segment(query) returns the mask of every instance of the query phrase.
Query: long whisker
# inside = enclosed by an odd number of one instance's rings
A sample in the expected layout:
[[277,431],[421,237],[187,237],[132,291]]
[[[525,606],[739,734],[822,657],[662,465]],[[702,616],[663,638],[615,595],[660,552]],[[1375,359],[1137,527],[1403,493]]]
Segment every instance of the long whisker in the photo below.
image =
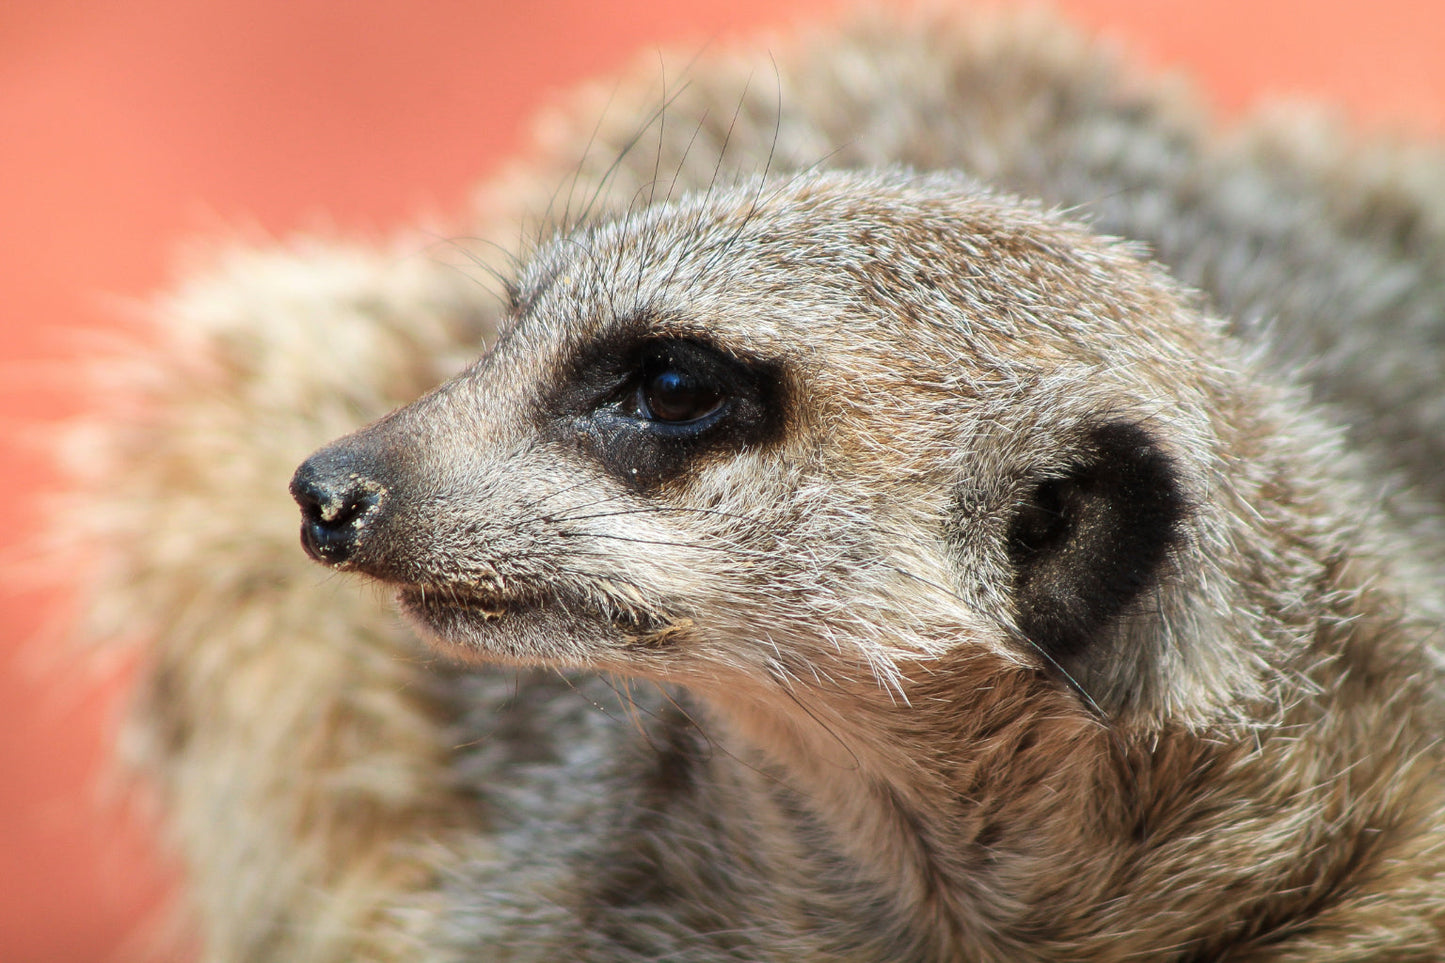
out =
[[604,539],[632,544],[655,545],[671,547],[683,547],[729,554],[744,558],[757,558],[770,559],[775,557],[772,553],[754,550],[744,549],[729,545],[709,545],[697,542],[680,542],[676,540],[649,539],[601,533],[583,532],[556,532],[559,537]]
[[687,506],[666,506],[649,505],[645,506],[635,506],[604,512],[598,512],[582,515],[566,513],[549,516],[552,520],[567,521],[580,521],[611,517],[645,514],[694,514],[725,518],[739,521],[756,522],[755,517],[722,510]]
[[[1037,653],[1066,683],[1086,704],[1095,716],[1102,720],[1107,718],[1104,711],[1075,678],[1056,660],[1045,650],[1014,627],[995,619],[995,624],[1017,642],[1024,644]],[[966,605],[966,601],[960,596],[946,587],[898,566],[893,566],[894,571],[937,590]]]
[[[582,480],[547,493],[538,498],[523,503],[518,507],[518,511],[533,511],[543,504],[552,499],[584,487],[588,487],[594,484],[594,480],[585,476]],[[610,496],[593,502],[590,504],[598,504],[616,496]]]

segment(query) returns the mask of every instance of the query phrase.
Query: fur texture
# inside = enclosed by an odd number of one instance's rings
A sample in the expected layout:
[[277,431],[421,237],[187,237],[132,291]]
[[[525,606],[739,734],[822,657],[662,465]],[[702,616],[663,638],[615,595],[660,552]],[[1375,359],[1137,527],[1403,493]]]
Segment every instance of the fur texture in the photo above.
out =
[[[461,233],[526,244],[497,304],[463,271],[410,253],[323,242],[229,256],[157,308],[163,351],[139,413],[98,425],[84,510],[66,519],[97,560],[89,629],[100,638],[143,639],[144,685],[129,728],[130,761],[159,785],[210,960],[1433,960],[1445,955],[1445,825],[1438,642],[1445,287],[1445,193],[1437,155],[1351,147],[1302,124],[1262,123],[1227,141],[1212,139],[1184,105],[1139,86],[1076,36],[1032,19],[996,22],[859,23],[766,57],[717,57],[592,93],[545,123],[537,154],[488,192]],[[283,482],[312,449],[430,391],[506,326],[501,344],[455,380],[309,459],[295,480],[314,556],[394,585],[426,644],[393,615],[389,593],[307,562]]]

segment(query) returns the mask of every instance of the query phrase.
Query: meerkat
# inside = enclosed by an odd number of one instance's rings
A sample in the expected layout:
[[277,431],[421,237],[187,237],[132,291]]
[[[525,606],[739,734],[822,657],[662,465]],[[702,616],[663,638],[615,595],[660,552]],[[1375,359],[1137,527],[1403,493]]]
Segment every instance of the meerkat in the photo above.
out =
[[861,22],[758,56],[702,57],[671,87],[638,76],[551,119],[532,160],[494,187],[474,235],[523,237],[500,306],[485,300],[472,269],[337,243],[237,254],[164,304],[176,353],[141,412],[106,427],[110,456],[75,527],[107,551],[92,592],[93,632],[147,636],[128,752],[160,792],[208,960],[1434,960],[1445,956],[1445,777],[1440,756],[1440,393],[1445,207],[1436,154],[1346,146],[1308,128],[1263,124],[1229,140],[1067,31],[1031,18],[959,22]]

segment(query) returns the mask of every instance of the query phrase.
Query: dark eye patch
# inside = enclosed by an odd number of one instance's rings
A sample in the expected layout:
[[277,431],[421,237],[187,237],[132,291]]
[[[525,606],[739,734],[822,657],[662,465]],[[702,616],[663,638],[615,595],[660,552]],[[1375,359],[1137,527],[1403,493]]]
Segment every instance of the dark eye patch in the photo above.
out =
[[779,362],[747,356],[698,337],[678,338],[649,336],[637,328],[621,327],[578,352],[565,381],[543,405],[549,434],[559,434],[574,442],[634,490],[647,491],[676,478],[704,460],[768,443],[780,436],[786,423],[784,369]]

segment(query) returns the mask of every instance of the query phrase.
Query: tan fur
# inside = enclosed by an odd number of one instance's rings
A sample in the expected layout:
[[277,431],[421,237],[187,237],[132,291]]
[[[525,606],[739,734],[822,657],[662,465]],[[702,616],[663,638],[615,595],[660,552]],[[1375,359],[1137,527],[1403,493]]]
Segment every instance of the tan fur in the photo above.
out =
[[[210,960],[1430,959],[1444,956],[1438,533],[1445,423],[1438,338],[1445,301],[1445,198],[1434,156],[1360,150],[1276,123],[1212,143],[1185,105],[1145,92],[1067,31],[1026,20],[857,26],[782,50],[776,74],[753,56],[711,58],[658,82],[655,69],[546,122],[537,154],[487,194],[465,236],[530,237],[504,307],[482,296],[472,274],[413,254],[417,240],[379,252],[323,243],[232,256],[159,307],[167,358],[139,416],[101,424],[105,455],[70,525],[100,559],[91,599],[94,635],[144,639],[145,684],[131,726],[132,762],[159,782]],[[1151,580],[1077,652],[1056,656],[1029,638],[1014,525],[1053,482],[1146,447],[1184,505]],[[619,326],[711,344],[780,372],[770,430],[639,487],[590,420],[617,400],[566,401],[583,349]],[[443,658],[412,640],[376,587],[311,566],[295,546],[295,512],[281,488],[308,451],[433,388],[504,323],[510,332],[484,362],[329,451],[378,459],[378,508],[344,565],[432,597],[408,605]],[[618,681],[484,664],[603,670]]]

